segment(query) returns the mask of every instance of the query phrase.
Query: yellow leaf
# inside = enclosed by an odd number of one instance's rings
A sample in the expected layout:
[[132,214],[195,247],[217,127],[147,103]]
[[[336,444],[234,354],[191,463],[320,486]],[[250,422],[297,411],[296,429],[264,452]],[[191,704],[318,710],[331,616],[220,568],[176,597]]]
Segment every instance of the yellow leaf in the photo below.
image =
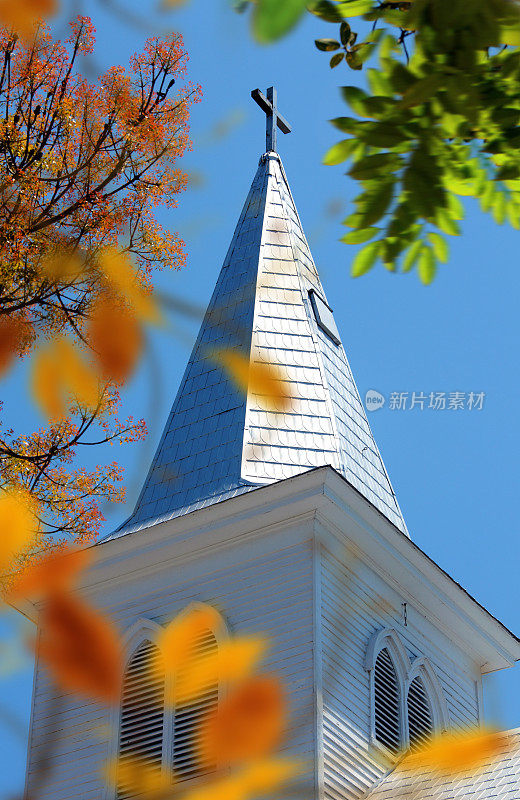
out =
[[[204,657],[200,657],[196,654],[189,658],[173,672],[172,688],[172,697],[168,698],[170,702],[182,705],[194,702],[211,687],[221,682],[237,682],[243,680],[250,675],[267,649],[267,640],[260,638],[249,638],[243,637],[232,640],[222,642],[215,651]],[[170,668],[166,659],[167,672]]]
[[107,278],[109,283],[117,290],[126,302],[130,304],[141,319],[154,324],[160,324],[161,316],[158,306],[152,296],[144,290],[128,257],[116,249],[110,247],[103,250],[98,259],[100,268]]
[[269,410],[286,410],[290,404],[290,399],[282,373],[277,367],[268,363],[259,361],[253,361],[238,351],[226,348],[214,351],[212,355],[213,359],[225,369],[237,387],[247,394],[249,392],[258,396],[259,401]]
[[142,795],[147,798],[170,796],[172,791],[173,777],[158,769],[157,765],[138,757],[125,756],[109,762],[105,770],[105,776],[110,784],[117,787],[118,793],[124,796],[138,796]]
[[207,631],[212,631],[221,626],[221,618],[217,611],[209,606],[202,606],[193,609],[175,618],[161,634],[158,638],[157,642],[170,671],[176,671],[184,665],[193,657],[199,637]]
[[206,783],[202,786],[196,788],[184,795],[183,800],[247,800],[247,798],[273,791],[286,781],[292,778],[300,772],[302,766],[297,762],[289,759],[283,760],[274,759],[255,762],[236,774],[220,779]]
[[50,420],[58,420],[64,417],[66,411],[65,402],[61,388],[61,382],[60,369],[51,349],[49,347],[38,350],[34,356],[32,364],[31,387],[34,400]]
[[99,388],[97,376],[86,360],[67,337],[58,337],[37,351],[33,359],[31,385],[34,399],[50,420],[61,420],[66,414],[66,403],[67,395],[72,395],[80,404],[90,408],[96,408],[99,396]]
[[65,282],[74,282],[83,273],[83,266],[80,259],[77,254],[64,251],[60,251],[48,256],[41,264],[41,271],[49,278],[54,281]]
[[28,498],[22,493],[5,491],[0,496],[0,570],[4,571],[10,564],[15,557],[28,547],[36,531],[37,520],[33,512]]
[[99,389],[98,380],[94,372],[69,339],[61,338],[56,341],[56,356],[59,360],[64,383],[81,405],[91,408],[95,408],[99,401]]
[[471,730],[462,732],[446,733],[438,735],[402,762],[408,768],[420,770],[428,769],[446,773],[455,773],[477,768],[495,756],[507,746],[508,740],[504,733],[486,730]]

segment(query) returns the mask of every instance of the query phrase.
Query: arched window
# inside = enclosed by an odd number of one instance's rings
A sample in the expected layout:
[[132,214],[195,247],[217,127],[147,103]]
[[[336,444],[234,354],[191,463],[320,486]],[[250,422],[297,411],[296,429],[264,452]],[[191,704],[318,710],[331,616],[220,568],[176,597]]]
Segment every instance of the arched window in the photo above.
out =
[[[158,772],[162,769],[164,717],[165,713],[165,674],[160,651],[150,640],[144,640],[137,648],[128,662],[123,680],[119,744],[119,756],[122,763],[126,760],[144,762],[151,772]],[[131,793],[125,791],[124,786],[120,785],[118,795],[121,799],[130,797]]]
[[[215,765],[203,763],[197,750],[197,741],[198,733],[201,723],[217,706],[219,692],[217,683],[210,682],[200,686],[200,694],[195,701],[175,709],[174,718],[173,745],[173,769],[177,776],[185,780],[199,775],[211,769]],[[217,640],[212,630],[205,630],[197,639],[194,649],[193,660],[199,663],[215,655],[217,647]]]
[[374,671],[374,701],[375,723],[375,737],[377,741],[385,746],[392,752],[397,752],[401,745],[401,731],[400,692],[398,676],[390,654],[387,648],[383,648],[379,653],[376,659]]
[[418,747],[425,743],[430,736],[434,727],[434,723],[432,709],[424,684],[420,676],[416,676],[412,681],[408,690],[407,705],[408,729],[410,746],[413,748]]

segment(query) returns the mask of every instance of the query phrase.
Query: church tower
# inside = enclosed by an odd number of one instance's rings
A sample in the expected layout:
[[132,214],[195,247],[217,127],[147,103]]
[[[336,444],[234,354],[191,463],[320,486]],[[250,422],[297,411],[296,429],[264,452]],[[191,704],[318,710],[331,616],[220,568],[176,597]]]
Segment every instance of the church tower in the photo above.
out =
[[[251,95],[267,115],[267,141],[159,445],[132,516],[120,529],[95,545],[95,563],[84,577],[82,589],[91,602],[114,618],[126,643],[127,673],[137,675],[143,654],[154,647],[159,630],[192,604],[208,604],[220,611],[223,628],[235,634],[266,634],[273,643],[265,664],[282,678],[289,694],[291,724],[285,746],[287,753],[306,759],[306,795],[314,800],[356,800],[367,795],[393,766],[397,752],[427,738],[432,732],[482,723],[482,674],[511,666],[520,656],[520,642],[440,568],[411,539],[366,417],[332,313],[316,270],[276,146],[277,128],[286,134],[291,129],[277,110],[275,90],[270,88],[265,96],[257,89]],[[182,761],[182,742],[166,713],[137,729],[123,703],[113,718],[99,705],[62,693],[59,722],[48,712],[51,685],[43,665],[36,667],[27,779],[29,796],[49,736],[56,741],[50,775],[37,800],[116,800],[114,791],[107,795],[100,769],[106,759],[116,756],[134,736],[144,736],[155,759],[191,780],[190,764]],[[233,384],[215,353],[238,351],[253,363],[268,362],[283,376],[288,405],[270,408],[256,385],[243,392]],[[208,632],[208,646],[220,646],[218,632]],[[108,740],[98,735],[110,725]]]

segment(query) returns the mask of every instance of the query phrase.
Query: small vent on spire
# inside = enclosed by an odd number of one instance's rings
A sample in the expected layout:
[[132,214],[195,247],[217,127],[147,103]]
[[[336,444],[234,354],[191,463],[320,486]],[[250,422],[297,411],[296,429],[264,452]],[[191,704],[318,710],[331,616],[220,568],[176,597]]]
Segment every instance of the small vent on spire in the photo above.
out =
[[421,678],[418,675],[411,683],[408,693],[408,723],[410,744],[411,748],[415,748],[419,747],[427,741],[433,730],[433,725],[432,712],[429,700]]
[[374,674],[375,706],[375,731],[376,739],[394,753],[399,750],[401,743],[401,733],[399,688],[397,674],[388,650],[384,648],[379,653],[376,660]]
[[312,289],[309,292],[309,296],[317,324],[336,345],[340,345],[339,333],[333,315],[332,310],[324,300]]

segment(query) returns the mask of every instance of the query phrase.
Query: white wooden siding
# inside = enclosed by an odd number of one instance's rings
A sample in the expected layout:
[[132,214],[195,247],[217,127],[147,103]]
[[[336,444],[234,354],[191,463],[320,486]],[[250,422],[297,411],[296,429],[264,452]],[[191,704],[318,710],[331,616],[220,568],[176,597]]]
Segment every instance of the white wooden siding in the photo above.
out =
[[[283,537],[267,537],[262,547],[238,545],[223,558],[217,554],[183,565],[180,569],[165,570],[161,563],[152,575],[139,579],[108,582],[91,600],[111,616],[122,633],[142,616],[164,625],[192,601],[212,603],[220,610],[232,633],[265,634],[271,639],[272,647],[265,661],[265,668],[278,674],[286,686],[293,725],[288,732],[287,748],[312,764],[314,756],[312,553],[312,542],[309,537],[287,547]],[[62,714],[52,713],[47,704],[53,688],[45,669],[38,667],[34,703],[34,718],[28,770],[28,786],[31,791],[46,741],[53,737],[52,771],[37,795],[39,800],[103,800],[104,784],[99,772],[111,750],[106,728],[110,715],[95,703],[60,694],[65,706]],[[304,780],[313,781],[313,775],[310,769]],[[112,742],[117,732],[111,731]]]
[[379,628],[392,627],[398,631],[412,661],[416,656],[425,656],[430,659],[445,693],[451,725],[457,726],[478,723],[475,683],[479,678],[476,666],[470,664],[466,656],[446,639],[439,647],[440,634],[409,606],[407,626],[403,625],[401,597],[389,587],[361,560],[351,558],[346,550],[341,559],[322,546],[320,550],[321,602],[321,639],[322,643],[324,796],[333,800],[354,800],[361,797],[366,791],[386,770],[370,747],[370,714],[369,675],[364,666],[366,649],[371,637]]

